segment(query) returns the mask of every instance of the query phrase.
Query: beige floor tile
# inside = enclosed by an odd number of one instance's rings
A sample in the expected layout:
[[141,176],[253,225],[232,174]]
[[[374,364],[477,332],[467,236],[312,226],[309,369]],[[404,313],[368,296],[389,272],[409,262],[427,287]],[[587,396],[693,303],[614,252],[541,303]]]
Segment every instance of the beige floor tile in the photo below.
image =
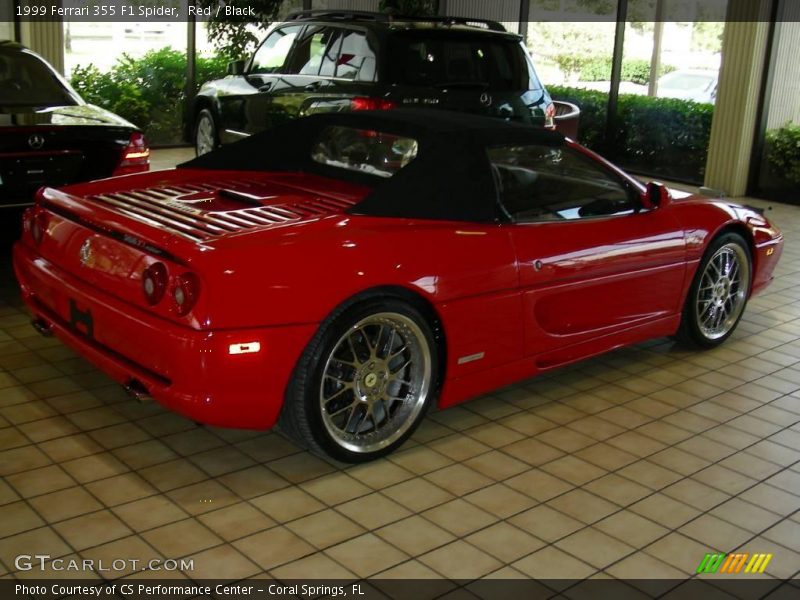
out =
[[22,430],[15,427],[7,427],[0,429],[0,450],[6,450],[21,447],[30,444],[30,440],[22,432]]
[[325,505],[311,495],[296,487],[288,487],[253,499],[249,501],[260,510],[279,523],[284,523],[324,509]]
[[720,504],[729,498],[729,495],[725,493],[691,479],[687,479],[678,482],[664,489],[662,493],[667,496],[698,509],[702,511],[706,511]]
[[765,571],[768,576],[784,579],[794,578],[792,579],[797,580],[797,565],[800,564],[800,554],[794,552],[783,546],[764,537],[756,537],[747,542],[745,546],[740,550],[764,553],[772,553],[773,557],[769,563]]
[[771,477],[767,481],[767,483],[789,493],[800,496],[800,472],[789,470],[784,470]]
[[621,433],[625,431],[625,428],[597,416],[587,416],[569,423],[567,426],[572,429],[599,441],[605,440]]
[[82,487],[72,487],[30,499],[30,503],[39,514],[49,523],[60,521],[98,510],[103,508],[102,504]]
[[194,519],[186,519],[143,532],[142,537],[166,557],[173,558],[187,556],[220,544],[222,540],[206,527]]
[[86,484],[86,489],[99,499],[107,506],[114,506],[153,495],[158,492],[152,486],[143,479],[134,473],[131,472]]
[[49,466],[7,476],[6,480],[16,491],[20,496],[28,498],[73,486],[76,482],[62,469],[56,465]]
[[337,580],[337,585],[341,585],[343,580],[356,579],[355,574],[345,568],[324,554],[318,553],[306,557],[271,570],[271,575],[281,580],[301,580],[314,579]]
[[525,436],[533,436],[548,430],[558,427],[558,423],[551,421],[544,417],[540,410],[536,410],[536,414],[529,412],[522,412],[511,415],[500,420],[500,424],[517,432]]
[[217,436],[205,429],[200,427],[195,427],[190,429],[162,437],[161,440],[175,452],[182,456],[188,456],[197,454],[213,448],[218,448],[224,445],[224,441]]
[[[66,556],[73,551],[51,527],[40,527],[22,533],[0,538],[0,558],[10,571],[15,570],[14,565],[16,557],[23,553],[32,555],[48,555],[54,558]],[[39,575],[36,571],[31,572]]]
[[505,485],[541,502],[544,502],[574,489],[573,485],[540,470],[534,469],[511,478],[505,481]]
[[594,527],[619,540],[639,548],[649,544],[668,533],[669,529],[658,524],[635,513],[626,510],[614,514],[596,523]]
[[573,455],[599,467],[609,470],[617,470],[638,460],[637,456],[623,451],[604,443],[599,443],[583,449]]
[[790,520],[784,520],[762,533],[762,537],[782,545],[796,552],[800,552],[800,524]]
[[239,502],[232,505],[199,515],[197,519],[219,536],[227,541],[234,540],[273,527],[275,522],[251,505],[245,502]]
[[547,463],[564,456],[564,452],[537,440],[533,438],[526,438],[502,447],[503,453],[510,455],[532,466],[540,466]]
[[706,553],[715,550],[719,550],[697,542],[679,533],[673,532],[644,548],[644,552],[663,561],[682,572],[687,576],[693,575]]
[[254,460],[238,450],[232,447],[214,448],[214,449],[191,456],[190,460],[203,471],[213,477],[239,470],[249,467],[255,464]]
[[565,456],[541,466],[541,469],[561,479],[578,486],[583,485],[590,481],[598,479],[605,475],[606,471],[581,459],[571,456]]
[[338,505],[337,510],[366,529],[372,530],[387,524],[404,518],[410,515],[412,511],[378,492]]
[[712,465],[692,475],[692,479],[699,482],[717,489],[731,495],[739,494],[746,489],[755,485],[757,481],[719,465]]
[[154,496],[114,507],[113,512],[135,531],[140,532],[183,519],[188,515],[165,496]]
[[361,536],[325,550],[327,555],[360,577],[368,577],[394,566],[408,558],[406,554],[395,548],[373,534],[368,533]]
[[45,524],[39,515],[33,510],[29,504],[23,501],[20,501],[0,506],[0,537],[4,537],[12,535],[28,530],[33,529]]
[[240,499],[233,492],[216,481],[208,480],[202,482],[169,491],[165,494],[177,505],[189,514],[196,515],[229,505],[237,503]]
[[499,520],[495,516],[461,499],[456,499],[421,513],[425,518],[459,537],[466,535],[491,524]]
[[348,474],[365,485],[375,490],[379,490],[413,478],[414,476],[411,472],[387,460],[383,459],[378,461],[363,464],[352,467],[348,470]]
[[138,443],[152,438],[149,434],[135,424],[127,422],[96,430],[89,432],[90,437],[107,449],[111,449]]
[[291,485],[288,481],[264,466],[257,465],[249,468],[219,476],[216,480],[242,498],[248,499],[263,495]]
[[618,510],[619,506],[583,490],[577,489],[555,498],[547,502],[550,507],[589,524],[593,523],[605,517]]
[[[439,597],[455,588],[455,584],[443,579],[442,576],[417,560],[408,560],[373,576],[371,584],[379,590],[384,590],[387,597],[392,597],[393,593],[398,600],[432,600]],[[396,581],[383,581],[386,580],[405,580],[401,589]]]
[[700,510],[662,494],[658,493],[645,498],[629,507],[630,510],[653,521],[671,529],[678,528],[700,514]]
[[455,434],[449,436],[437,439],[429,443],[429,447],[436,452],[449,458],[455,461],[461,461],[483,453],[489,451],[490,447],[478,441],[460,434]]
[[[165,558],[138,536],[128,536],[82,551],[80,555],[84,558],[102,562],[105,567],[113,570],[103,573],[104,577],[117,578],[127,576],[146,568],[154,560],[161,560]],[[123,569],[111,565],[124,565]],[[118,562],[121,558],[123,563]]]
[[425,479],[429,480],[442,489],[447,490],[458,497],[491,484],[493,480],[478,472],[459,463],[457,463],[426,475]]
[[75,550],[81,550],[102,544],[132,534],[131,530],[109,510],[103,510],[87,514],[57,523],[53,527]]
[[197,579],[236,580],[250,577],[260,573],[262,569],[230,545],[225,544],[199,552],[188,557],[194,560],[194,569],[191,573],[192,577]]
[[368,494],[371,490],[365,485],[344,472],[338,471],[328,475],[311,480],[303,483],[300,487],[324,503],[330,506],[334,506],[352,499]]
[[648,461],[685,476],[694,474],[703,469],[713,462],[676,447],[669,447],[648,457]]
[[116,457],[131,468],[138,470],[148,467],[168,462],[178,458],[178,455],[165,444],[158,440],[150,440],[115,449],[113,453]]
[[288,523],[287,527],[298,536],[318,548],[326,548],[361,535],[365,531],[364,527],[339,513],[334,509],[327,509]]
[[297,484],[332,472],[334,469],[331,465],[320,459],[308,453],[300,453],[285,457],[269,462],[267,466],[272,470],[289,482]]
[[654,490],[659,490],[668,486],[681,479],[682,476],[678,473],[660,466],[647,460],[641,460],[619,469],[618,474],[623,476],[635,482],[646,486]]
[[503,453],[498,451],[492,451],[465,461],[466,466],[475,470],[486,476],[498,481],[506,479],[518,474],[531,468],[525,463]]
[[760,484],[742,493],[739,497],[744,500],[755,504],[763,508],[784,516],[797,512],[800,508],[800,496],[794,495],[767,484]]
[[453,499],[453,494],[438,486],[422,478],[417,478],[396,485],[383,490],[383,494],[407,509],[413,512],[419,512]]
[[553,542],[567,536],[583,527],[583,523],[545,505],[541,505],[508,519],[510,523],[522,529],[547,542]]
[[505,564],[512,562],[543,547],[546,543],[517,527],[501,522],[476,532],[465,538],[467,542]]
[[47,455],[38,448],[34,446],[25,446],[6,450],[0,452],[0,476],[4,477],[14,473],[17,473],[41,467],[50,464],[51,462]]
[[19,425],[19,430],[23,432],[28,438],[37,443],[61,437],[78,433],[78,429],[68,420],[65,417],[57,416],[52,417],[25,423]]
[[[628,580],[634,580],[641,579],[646,581],[645,586],[634,581],[632,585],[651,593],[654,597],[669,591],[657,580],[686,579],[686,574],[661,560],[640,551],[623,559],[607,568],[607,572],[617,578]],[[675,584],[667,584],[670,586]]]
[[678,531],[684,535],[712,548],[718,549],[723,552],[730,552],[752,537],[752,533],[711,515],[704,514],[684,525]]
[[528,509],[537,503],[527,496],[503,484],[498,483],[470,494],[464,497],[467,501],[496,516],[504,519]]
[[712,510],[709,514],[720,518],[730,523],[754,533],[758,533],[768,528],[779,521],[782,517],[775,513],[735,497]]
[[589,565],[550,545],[512,564],[513,567],[528,576],[536,579],[551,580],[569,580],[582,579],[591,575],[596,570]]
[[128,467],[115,458],[110,452],[103,452],[62,463],[62,467],[79,483],[86,483],[115,476],[129,471]]
[[502,563],[488,554],[461,540],[457,540],[445,546],[420,557],[420,561],[445,577],[458,580],[478,578],[501,567]]
[[429,521],[417,515],[414,515],[386,526],[374,532],[389,543],[411,556],[418,556],[450,542],[454,539],[453,535]]
[[653,421],[638,428],[637,431],[642,434],[668,445],[674,444],[684,440],[693,435],[692,433],[663,421]]
[[453,463],[451,459],[425,446],[419,446],[393,453],[389,457],[390,461],[411,472],[420,475],[445,467]]
[[504,447],[525,437],[522,433],[498,422],[486,422],[466,431],[466,435],[492,448],[497,448]]
[[567,453],[573,453],[597,442],[595,439],[564,426],[546,431],[537,435],[536,439]]
[[585,528],[557,542],[556,546],[561,550],[582,561],[599,569],[603,569],[610,565],[635,552],[635,548],[612,537],[595,528]]
[[277,527],[244,538],[233,542],[233,546],[237,548],[243,555],[264,569],[272,569],[280,565],[292,562],[300,558],[315,553],[315,548],[284,527]]
[[612,473],[584,485],[584,489],[600,497],[615,503],[621,506],[628,506],[653,492],[650,489]]

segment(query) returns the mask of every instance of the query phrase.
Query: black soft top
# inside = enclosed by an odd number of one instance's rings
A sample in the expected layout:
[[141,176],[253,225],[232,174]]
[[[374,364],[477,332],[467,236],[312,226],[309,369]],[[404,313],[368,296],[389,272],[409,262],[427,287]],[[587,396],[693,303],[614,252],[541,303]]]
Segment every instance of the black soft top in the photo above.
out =
[[[440,110],[398,109],[386,111],[371,111],[315,115],[287,122],[182,164],[177,168],[224,170],[306,172],[366,185],[372,188],[365,198],[348,211],[353,214],[376,216],[483,222],[503,221],[508,219],[500,205],[487,151],[488,147],[519,144],[562,145],[565,137],[556,132],[486,117]],[[330,126],[341,126],[378,131],[415,139],[418,143],[417,157],[389,179],[321,164],[311,159],[311,150],[323,130]]]

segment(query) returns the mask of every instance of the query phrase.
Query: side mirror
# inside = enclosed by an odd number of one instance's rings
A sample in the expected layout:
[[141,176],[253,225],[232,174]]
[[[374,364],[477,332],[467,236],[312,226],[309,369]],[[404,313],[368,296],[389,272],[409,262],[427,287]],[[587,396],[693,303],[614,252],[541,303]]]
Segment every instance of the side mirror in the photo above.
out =
[[227,66],[227,72],[229,75],[238,76],[244,74],[245,65],[245,61],[240,59],[238,60],[230,61]]
[[643,199],[646,207],[654,209],[657,208],[664,208],[672,201],[672,197],[668,188],[660,182],[652,181],[647,184],[647,190]]

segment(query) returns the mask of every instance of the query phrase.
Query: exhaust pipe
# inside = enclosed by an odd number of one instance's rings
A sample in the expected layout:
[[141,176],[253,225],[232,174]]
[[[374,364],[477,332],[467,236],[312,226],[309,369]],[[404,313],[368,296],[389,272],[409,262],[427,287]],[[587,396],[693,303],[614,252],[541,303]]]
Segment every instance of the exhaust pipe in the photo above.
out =
[[45,337],[51,337],[53,334],[50,324],[41,318],[37,318],[33,320],[32,319],[31,324],[36,331],[41,335]]
[[131,379],[124,387],[127,394],[137,401],[141,403],[152,401],[153,399],[146,387],[139,381],[135,379]]

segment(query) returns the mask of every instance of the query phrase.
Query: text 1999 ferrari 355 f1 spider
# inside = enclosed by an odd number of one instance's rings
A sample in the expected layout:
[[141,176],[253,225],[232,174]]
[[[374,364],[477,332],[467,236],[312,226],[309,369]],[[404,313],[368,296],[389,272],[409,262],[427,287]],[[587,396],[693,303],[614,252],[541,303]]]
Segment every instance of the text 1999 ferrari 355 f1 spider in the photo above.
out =
[[685,195],[679,199],[658,183],[644,186],[596,155],[556,133],[480,117],[408,109],[378,113],[319,115],[291,122],[166,171],[128,176],[43,191],[25,217],[24,236],[15,248],[13,264],[37,329],[52,333],[123,384],[195,420],[225,427],[269,428],[279,421],[290,435],[315,450],[345,461],[364,461],[393,451],[410,435],[431,403],[446,407],[505,384],[627,344],[673,334],[702,347],[716,346],[733,333],[749,297],[768,285],[782,249],[782,234],[757,211],[722,200]]

